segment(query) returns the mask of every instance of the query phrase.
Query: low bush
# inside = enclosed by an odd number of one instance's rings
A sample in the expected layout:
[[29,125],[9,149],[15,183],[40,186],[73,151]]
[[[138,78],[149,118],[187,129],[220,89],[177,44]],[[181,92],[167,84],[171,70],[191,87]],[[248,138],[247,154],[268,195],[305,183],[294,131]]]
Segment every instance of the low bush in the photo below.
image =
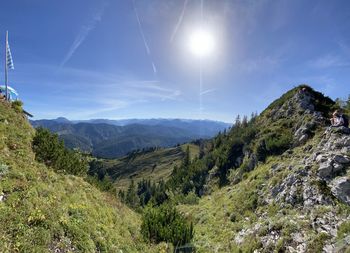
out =
[[155,243],[163,242],[171,242],[175,246],[179,246],[184,245],[188,243],[192,240],[194,233],[193,224],[188,222],[173,206],[168,203],[162,205],[158,207],[153,207],[149,206],[145,208],[142,219],[141,232],[145,239]]
[[330,239],[330,235],[324,232],[321,232],[312,239],[309,243],[307,247],[307,252],[313,253],[314,252],[322,252],[325,244],[326,240]]
[[348,235],[350,235],[350,221],[346,221],[348,222],[343,222],[339,227],[337,234],[337,236],[340,240],[341,239],[347,236]]
[[32,142],[33,150],[35,152],[36,158],[39,162],[42,162],[51,167],[57,172],[76,175],[85,175],[87,171],[88,166],[87,162],[80,153],[66,149],[64,145],[63,141],[59,140],[58,135],[52,133],[48,130],[43,128],[38,128]]
[[22,105],[23,107],[23,102],[19,100],[15,100],[17,101],[13,101],[11,105],[12,105],[12,109],[13,107],[15,111],[18,112],[22,112],[23,110]]

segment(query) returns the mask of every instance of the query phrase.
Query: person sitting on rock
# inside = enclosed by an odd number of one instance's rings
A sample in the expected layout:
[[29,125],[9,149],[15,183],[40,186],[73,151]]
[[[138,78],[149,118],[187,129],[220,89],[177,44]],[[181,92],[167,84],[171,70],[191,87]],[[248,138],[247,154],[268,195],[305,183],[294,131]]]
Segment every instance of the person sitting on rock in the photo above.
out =
[[334,127],[339,127],[344,125],[344,119],[342,114],[337,110],[333,113],[333,117],[329,120],[331,121],[331,126]]

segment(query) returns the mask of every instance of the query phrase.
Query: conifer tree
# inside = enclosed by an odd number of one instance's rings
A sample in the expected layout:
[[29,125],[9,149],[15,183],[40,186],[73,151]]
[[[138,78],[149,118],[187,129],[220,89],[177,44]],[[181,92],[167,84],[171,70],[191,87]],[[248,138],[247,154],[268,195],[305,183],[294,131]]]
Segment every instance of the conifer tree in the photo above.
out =
[[234,126],[236,127],[240,127],[241,125],[241,119],[239,114],[238,114],[235,120]]
[[185,155],[183,162],[183,166],[186,167],[190,164],[190,154],[189,145],[187,145]]

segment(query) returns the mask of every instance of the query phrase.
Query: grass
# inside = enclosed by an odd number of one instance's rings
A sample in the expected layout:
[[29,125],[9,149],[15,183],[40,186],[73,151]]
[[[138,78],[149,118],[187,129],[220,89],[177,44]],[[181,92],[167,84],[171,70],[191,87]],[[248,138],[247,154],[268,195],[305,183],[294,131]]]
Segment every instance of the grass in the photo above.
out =
[[[290,165],[294,168],[299,168],[301,159],[305,154],[302,147],[298,147],[294,149],[293,156],[281,158],[280,156],[269,157],[265,163],[261,163],[252,171],[245,174],[242,181],[237,184],[224,187],[213,192],[210,196],[206,196],[200,199],[198,205],[178,205],[179,210],[190,218],[194,223],[196,231],[194,239],[194,244],[197,248],[197,252],[252,252],[256,249],[264,250],[261,252],[285,252],[287,245],[291,245],[293,233],[301,231],[306,234],[308,249],[309,252],[320,252],[326,242],[331,237],[324,233],[316,234],[311,225],[312,221],[310,212],[305,212],[297,206],[286,205],[282,206],[275,202],[267,203],[262,201],[269,193],[272,187],[281,183],[284,178],[290,173],[290,169],[286,168]],[[273,231],[277,232],[280,236],[276,243],[262,246],[261,239]],[[334,206],[315,206],[313,212],[320,216],[334,210]],[[338,234],[338,239],[344,238],[349,232],[349,225],[348,222],[341,225]],[[350,210],[346,205],[337,205],[339,216],[346,219]],[[271,167],[276,164],[283,165],[281,171],[272,173]],[[240,232],[244,232],[243,240],[240,244],[235,241]],[[314,144],[312,140],[305,145]],[[256,224],[261,224],[257,228]]]
[[[237,232],[254,223],[259,218],[256,213],[258,206],[260,185],[264,183],[269,172],[269,163],[248,174],[247,178],[236,185],[232,186],[224,187],[219,190],[213,192],[210,196],[206,196],[200,199],[198,205],[180,205],[179,210],[190,217],[194,221],[196,230],[194,242],[199,252],[233,252],[239,248],[235,243],[233,239]],[[240,248],[244,252],[249,252],[247,245]],[[251,244],[253,248],[258,244]]]
[[[63,251],[71,251],[75,249],[82,252],[150,252],[163,250],[165,245],[151,246],[143,242],[139,232],[140,216],[106,193],[102,193],[78,177],[57,174],[42,164],[36,162],[30,145],[34,132],[25,119],[7,104],[0,104],[0,147],[2,154],[0,161],[0,193],[6,199],[0,203],[0,240],[5,252],[46,252],[58,248]],[[199,252],[250,252],[263,247],[261,238],[269,235],[272,230],[280,235],[275,245],[269,244],[265,252],[284,252],[294,233],[301,231],[304,235],[310,252],[319,252],[329,238],[325,233],[316,233],[312,226],[312,215],[299,207],[264,201],[274,185],[279,185],[291,171],[286,167],[298,168],[306,154],[304,146],[293,148],[293,153],[267,157],[267,161],[260,162],[254,170],[243,173],[241,181],[234,185],[229,185],[215,190],[211,195],[200,198],[190,198],[176,208],[193,222],[195,226],[194,244]],[[129,184],[131,177],[136,182],[142,178],[154,180],[167,179],[175,165],[181,161],[186,146],[175,148],[163,149],[105,162],[109,172],[116,181],[117,187],[126,188]],[[296,114],[291,118],[280,118],[271,124],[269,117],[275,107],[281,106],[294,95],[290,92],[265,110],[258,122],[263,129],[257,139],[276,133],[281,137],[292,135],[291,126],[298,127],[308,119],[301,118]],[[332,208],[336,210],[338,217],[343,218],[349,216],[350,208],[335,201],[336,206],[324,207],[313,207],[312,211],[321,216],[329,212]],[[349,222],[340,225],[337,241],[349,234]],[[316,145],[320,133],[315,130],[315,135],[306,145]],[[276,164],[284,165],[283,170],[273,173],[271,167]],[[198,152],[198,147],[190,145],[192,159]],[[235,240],[241,232],[244,236],[242,243]],[[270,143],[272,147],[279,147],[281,143]],[[328,191],[322,185],[318,185],[320,190]],[[329,104],[326,99],[323,104]]]
[[172,172],[174,167],[180,165],[182,160],[184,157],[187,146],[189,146],[191,158],[194,159],[199,153],[199,146],[192,144],[185,144],[178,147],[168,148],[161,148],[154,151],[136,155],[131,158],[127,156],[119,159],[111,160],[103,160],[108,172],[115,181],[114,183],[118,191],[119,190],[126,190],[130,184],[131,178],[136,183],[144,179],[150,180],[156,182],[162,179],[166,181]]
[[101,192],[81,178],[76,176],[56,174],[53,170],[40,163],[36,162],[31,146],[34,131],[23,115],[12,108],[9,104],[2,102],[0,106],[0,148],[2,155],[0,159],[1,168],[0,183],[0,194],[4,195],[4,200],[0,202],[0,239],[2,252],[50,252],[58,249],[63,251],[94,252],[156,252],[157,248],[144,243],[139,232],[140,216],[106,193]]
[[314,252],[322,252],[326,240],[330,239],[330,236],[326,233],[322,232],[318,234],[314,236],[314,237],[309,243],[307,248],[307,252],[313,253]]

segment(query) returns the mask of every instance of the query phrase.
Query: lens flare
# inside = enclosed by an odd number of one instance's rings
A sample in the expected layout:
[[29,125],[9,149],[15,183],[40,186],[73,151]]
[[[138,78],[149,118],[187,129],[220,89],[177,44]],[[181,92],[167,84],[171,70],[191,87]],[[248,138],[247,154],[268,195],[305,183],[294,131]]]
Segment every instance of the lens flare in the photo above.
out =
[[209,55],[213,52],[215,44],[214,37],[210,32],[203,29],[198,29],[200,30],[195,31],[190,35],[189,42],[189,50],[196,56],[201,57],[205,57]]

